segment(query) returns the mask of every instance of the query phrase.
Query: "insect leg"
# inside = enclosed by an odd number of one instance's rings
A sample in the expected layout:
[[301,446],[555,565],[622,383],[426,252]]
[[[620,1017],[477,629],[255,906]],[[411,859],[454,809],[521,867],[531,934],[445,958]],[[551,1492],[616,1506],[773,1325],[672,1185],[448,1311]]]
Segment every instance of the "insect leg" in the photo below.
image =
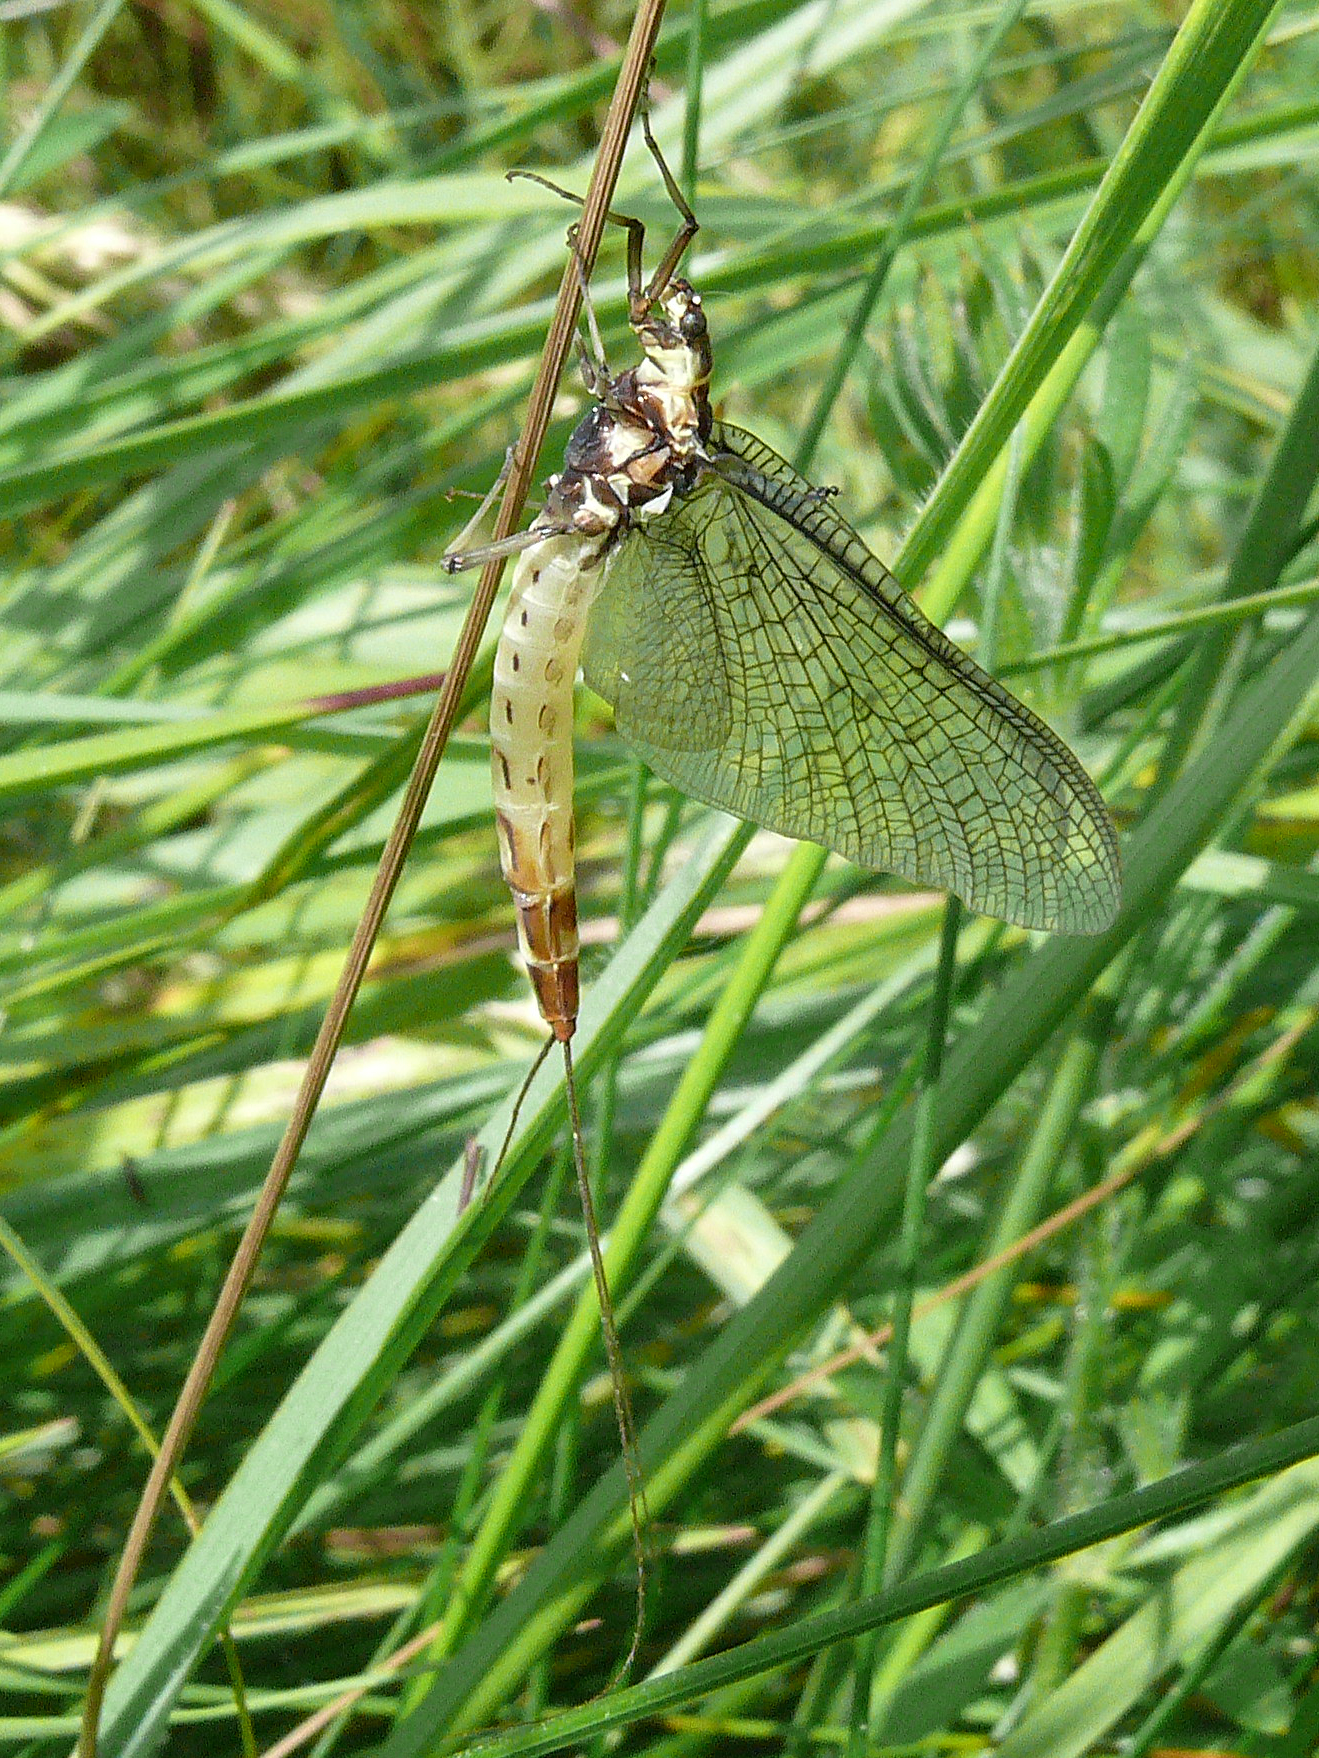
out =
[[[489,513],[497,496],[506,482],[511,471],[514,454],[514,449],[511,445],[506,451],[501,469],[481,501],[475,513],[450,547],[450,554],[461,556]],[[446,571],[453,572],[459,570],[449,567],[446,554]],[[452,499],[455,491],[450,490],[447,498]]]
[[[644,223],[634,217],[607,210],[605,217],[607,221],[625,229],[628,233],[627,256],[627,280],[630,318],[636,321],[632,314],[640,312],[643,316],[653,302],[654,292],[642,295],[642,260],[645,232]],[[569,229],[568,242],[578,266],[584,302],[595,348],[597,377],[595,383],[584,369],[586,383],[593,396],[601,395],[601,386],[608,388],[610,378],[593,310],[590,304],[574,226]],[[566,189],[539,173],[526,170],[513,170],[506,173],[508,180],[518,178],[532,181],[576,205],[583,205],[583,198]]]
[[681,217],[681,225],[661,260],[643,294],[641,290],[641,244],[645,234],[638,226],[635,265],[633,261],[634,235],[629,235],[629,305],[633,324],[643,319],[668,287],[685,252],[699,230],[699,224],[681,189],[669,169],[651,129],[648,104],[643,102],[640,112],[645,143],[659,170],[668,194]]
[[482,523],[511,471],[516,448],[510,446],[506,452],[503,465],[474,516],[441,558],[441,567],[450,575],[484,565],[496,557],[516,554],[550,537],[567,534],[572,528],[570,520],[555,519],[546,508],[529,528],[498,541],[468,549],[466,545]]
[[[641,298],[642,268],[641,262],[645,232],[644,223],[634,217],[607,210],[605,217],[608,222],[627,230],[629,235],[627,248],[629,303]],[[523,179],[535,182],[555,194],[579,206],[584,205],[584,199],[537,172],[516,169],[505,173],[508,180]],[[575,241],[570,235],[570,243],[576,255]]]
[[[681,216],[681,224],[650,280],[643,288],[643,259],[645,228],[640,220],[608,209],[606,220],[627,230],[627,277],[630,321],[633,326],[644,319],[669,285],[684,254],[699,229],[699,223],[667,164],[651,129],[648,104],[643,102],[640,112],[645,143],[659,170],[668,195]],[[523,178],[537,183],[563,198],[580,205],[583,199],[535,171],[515,170],[507,173],[508,179]],[[570,236],[570,243],[576,252],[575,240]]]
[[562,535],[572,527],[565,525],[542,525],[538,524],[498,541],[465,551],[452,549],[441,558],[441,566],[446,573],[451,574],[481,566],[497,557],[512,555],[544,541],[547,536]]
[[583,310],[588,330],[589,347],[578,334],[577,340],[580,364],[584,382],[592,397],[602,401],[607,399],[612,380],[578,242],[578,227],[575,222],[568,230],[568,241],[576,267]]

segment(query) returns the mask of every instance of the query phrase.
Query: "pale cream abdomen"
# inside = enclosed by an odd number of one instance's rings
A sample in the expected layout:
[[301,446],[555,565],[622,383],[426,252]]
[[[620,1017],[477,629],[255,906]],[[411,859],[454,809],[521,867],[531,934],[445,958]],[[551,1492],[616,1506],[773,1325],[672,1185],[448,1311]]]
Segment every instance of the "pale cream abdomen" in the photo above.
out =
[[555,1037],[565,1041],[574,1031],[578,1001],[578,940],[575,893],[573,805],[573,688],[591,595],[597,580],[598,541],[576,533],[549,537],[524,552],[515,568],[508,609],[495,658],[491,710],[492,766],[502,871],[517,904],[519,941],[540,1008]]

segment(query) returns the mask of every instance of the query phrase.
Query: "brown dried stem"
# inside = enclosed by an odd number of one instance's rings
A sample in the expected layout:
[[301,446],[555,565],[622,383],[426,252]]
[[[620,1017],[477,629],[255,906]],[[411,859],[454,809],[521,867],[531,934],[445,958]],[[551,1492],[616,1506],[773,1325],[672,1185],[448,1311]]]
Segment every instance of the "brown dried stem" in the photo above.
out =
[[[307,1134],[450,733],[499,582],[503,561],[496,557],[483,570],[360,921],[306,1067],[290,1117],[173,1412],[135,1514],[107,1605],[89,1681],[79,1748],[83,1758],[94,1758],[101,1707],[114,1648],[146,1545],[249,1284],[267,1234]],[[664,0],[641,0],[606,120],[578,228],[576,251],[587,272],[594,263],[630,128],[640,100],[663,13]],[[494,530],[495,541],[510,534],[518,523],[548,422],[555,392],[573,340],[581,298],[578,260],[571,255],[565,266],[556,307]]]

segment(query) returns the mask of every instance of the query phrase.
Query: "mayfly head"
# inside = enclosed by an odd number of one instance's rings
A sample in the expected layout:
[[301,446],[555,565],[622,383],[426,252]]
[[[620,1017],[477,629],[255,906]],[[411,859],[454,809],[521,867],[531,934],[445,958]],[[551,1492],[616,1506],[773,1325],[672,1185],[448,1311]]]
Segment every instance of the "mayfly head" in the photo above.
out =
[[634,323],[638,340],[648,360],[653,363],[664,383],[675,390],[691,393],[708,385],[712,366],[710,340],[700,294],[685,280],[675,277]]

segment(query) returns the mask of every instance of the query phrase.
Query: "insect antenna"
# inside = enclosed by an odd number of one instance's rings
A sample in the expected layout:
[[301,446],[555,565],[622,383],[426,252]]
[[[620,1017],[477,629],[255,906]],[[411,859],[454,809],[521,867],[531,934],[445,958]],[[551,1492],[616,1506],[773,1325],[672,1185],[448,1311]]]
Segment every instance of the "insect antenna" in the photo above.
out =
[[516,554],[542,542],[546,537],[566,532],[571,526],[554,524],[541,513],[529,528],[498,541],[466,548],[466,544],[479,530],[511,470],[515,448],[509,447],[500,472],[483,498],[476,512],[440,559],[440,567],[450,575],[484,565],[495,557]]
[[646,1539],[649,1516],[632,1412],[624,1371],[623,1359],[601,1250],[595,1206],[585,1162],[584,1144],[570,1039],[561,1039],[574,1168],[601,1318],[601,1326],[627,1486],[636,1575],[635,1615],[632,1637],[627,1651],[604,1689],[611,1690],[628,1676],[639,1651],[645,1629],[648,1558]]

